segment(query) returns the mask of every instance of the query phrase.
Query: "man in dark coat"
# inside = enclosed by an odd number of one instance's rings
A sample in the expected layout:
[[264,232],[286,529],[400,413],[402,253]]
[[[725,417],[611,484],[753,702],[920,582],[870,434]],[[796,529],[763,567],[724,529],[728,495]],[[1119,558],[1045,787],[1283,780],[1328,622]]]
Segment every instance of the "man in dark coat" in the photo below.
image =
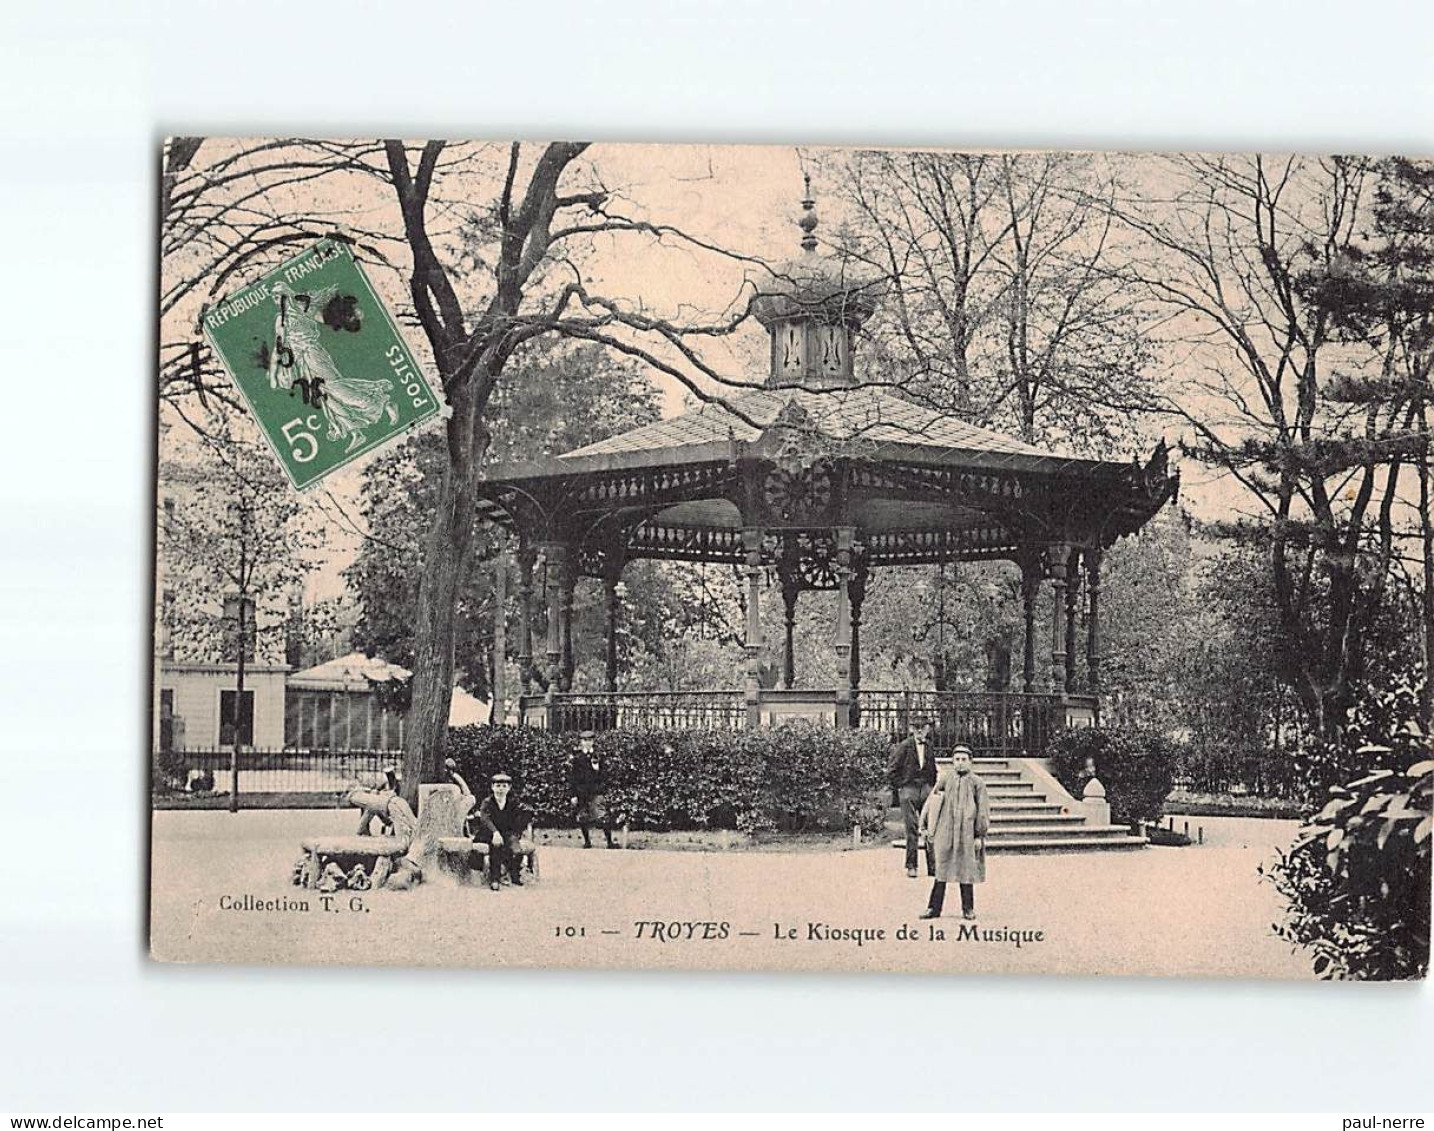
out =
[[[894,747],[888,763],[888,779],[899,800],[905,831],[905,868],[908,878],[917,877],[917,847],[920,834],[920,813],[936,782],[935,752],[929,747],[930,721],[923,718],[913,719],[910,735]],[[935,876],[935,863],[929,843],[925,852],[928,875]]]
[[570,776],[570,788],[585,848],[591,848],[591,828],[595,823],[602,826],[608,850],[617,848],[613,838],[613,822],[606,803],[605,792],[605,769],[595,749],[595,737],[592,731],[583,731],[579,737],[580,748],[574,759]]
[[488,877],[491,890],[500,890],[501,867],[506,863],[513,885],[521,886],[522,838],[531,824],[532,816],[512,793],[512,777],[502,772],[492,775],[489,795],[477,809],[478,828],[474,835],[475,843],[488,843]]

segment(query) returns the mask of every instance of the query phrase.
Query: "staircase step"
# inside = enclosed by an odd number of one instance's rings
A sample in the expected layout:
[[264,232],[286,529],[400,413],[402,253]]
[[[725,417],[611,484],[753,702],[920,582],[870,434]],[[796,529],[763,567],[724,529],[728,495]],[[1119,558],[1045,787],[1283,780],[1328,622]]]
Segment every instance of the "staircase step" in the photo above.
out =
[[1021,770],[1014,768],[998,768],[988,769],[977,767],[975,771],[976,775],[988,783],[1025,780]]
[[988,841],[987,852],[1000,854],[1124,850],[1142,848],[1148,843],[1145,837],[1126,836],[1119,838],[1097,838],[1091,839],[1078,837],[1056,838],[1007,839]]
[[1058,803],[1043,800],[1034,796],[1029,798],[1023,797],[1013,797],[1008,800],[993,800],[990,807],[993,817],[999,814],[1034,814],[1038,813],[1063,814],[1063,807]]
[[1016,826],[1005,825],[998,827],[993,823],[987,838],[992,841],[1016,838],[1022,839],[1055,837],[1063,838],[1075,835],[1087,840],[1098,840],[1118,838],[1130,835],[1128,826],[1109,825],[1101,826],[1067,823],[1056,823],[1047,821]]
[[1046,811],[1030,813],[1016,813],[993,810],[991,817],[992,827],[1025,827],[1052,824],[1084,826],[1085,814],[1059,812],[1059,808],[1055,806],[1056,812]]
[[1016,793],[1030,794],[1035,792],[1035,786],[1033,782],[1022,780],[992,782],[987,787],[991,796],[1000,797]]

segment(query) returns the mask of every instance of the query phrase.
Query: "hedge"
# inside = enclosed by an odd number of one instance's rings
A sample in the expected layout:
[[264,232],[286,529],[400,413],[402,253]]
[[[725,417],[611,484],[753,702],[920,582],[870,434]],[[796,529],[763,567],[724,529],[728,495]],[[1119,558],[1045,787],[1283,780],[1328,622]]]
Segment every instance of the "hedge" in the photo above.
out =
[[1105,787],[1112,814],[1112,822],[1137,827],[1142,822],[1158,822],[1166,799],[1172,791],[1177,752],[1173,742],[1157,732],[1132,728],[1070,729],[1052,741],[1046,752],[1057,780],[1078,800],[1090,776],[1086,769],[1087,761],[1093,761],[1096,775]]
[[[884,819],[885,765],[890,745],[884,736],[864,730],[841,730],[799,722],[775,728],[735,731],[630,728],[598,732],[595,743],[607,769],[607,806],[634,828],[656,830],[733,829],[744,832],[849,829],[854,823],[874,832]],[[570,826],[574,818],[568,781],[570,761],[577,752],[577,735],[522,727],[476,725],[449,730],[448,752],[472,787],[480,792],[490,775],[501,770],[511,773],[520,798],[535,811],[539,825]]]

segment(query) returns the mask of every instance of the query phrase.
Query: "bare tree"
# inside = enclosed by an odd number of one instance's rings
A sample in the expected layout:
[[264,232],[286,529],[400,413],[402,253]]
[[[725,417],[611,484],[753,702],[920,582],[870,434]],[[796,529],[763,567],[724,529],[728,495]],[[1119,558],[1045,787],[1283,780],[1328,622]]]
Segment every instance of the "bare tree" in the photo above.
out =
[[473,551],[475,506],[497,388],[516,350],[539,335],[554,334],[599,344],[673,377],[700,401],[723,400],[722,386],[750,387],[705,359],[704,346],[739,331],[753,296],[745,285],[724,311],[687,318],[593,292],[581,268],[595,240],[627,239],[642,247],[678,243],[695,254],[745,258],[643,215],[621,192],[604,185],[583,143],[520,145],[301,142],[223,143],[181,141],[167,147],[162,184],[163,234],[161,395],[182,414],[190,395],[227,395],[195,334],[204,304],[263,272],[307,241],[340,229],[370,263],[403,279],[409,302],[399,317],[422,330],[448,409],[434,523],[424,539],[416,628],[412,711],[404,760],[406,789],[412,795],[441,762],[454,672],[454,612],[457,588]]
[[1280,622],[1281,668],[1319,734],[1330,737],[1341,727],[1364,660],[1363,637],[1381,597],[1392,551],[1377,533],[1396,496],[1400,460],[1417,447],[1406,400],[1356,403],[1338,395],[1335,379],[1340,372],[1380,373],[1389,357],[1338,332],[1328,304],[1316,294],[1316,280],[1336,274],[1351,254],[1366,214],[1369,164],[1347,159],[1189,156],[1171,159],[1147,178],[1143,197],[1119,204],[1120,220],[1138,238],[1122,273],[1166,313],[1165,337],[1182,377],[1167,406],[1191,431],[1186,452],[1224,472],[1242,487],[1254,513],[1222,531],[1253,539],[1267,549]]
[[890,278],[891,299],[870,328],[881,365],[898,371],[908,392],[977,423],[1009,427],[1027,441],[1054,440],[1092,450],[1116,448],[1131,438],[1132,412],[1150,408],[1151,354],[1143,338],[1148,316],[1112,275],[1108,264],[1113,226],[1109,206],[1118,188],[1110,172],[1091,156],[1053,153],[1028,155],[860,152],[832,160],[836,182],[855,219],[844,234],[847,248]]

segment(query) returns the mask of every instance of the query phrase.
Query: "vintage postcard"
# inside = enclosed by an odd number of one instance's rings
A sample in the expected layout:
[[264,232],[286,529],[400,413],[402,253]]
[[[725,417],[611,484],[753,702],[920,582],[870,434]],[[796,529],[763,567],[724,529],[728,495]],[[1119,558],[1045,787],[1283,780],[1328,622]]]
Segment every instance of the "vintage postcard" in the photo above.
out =
[[1430,650],[1434,635],[1428,434],[1434,335],[1434,162],[1410,158],[173,137],[160,154],[158,420],[152,769],[151,954],[169,962],[1413,979],[1428,973],[1431,845]]

